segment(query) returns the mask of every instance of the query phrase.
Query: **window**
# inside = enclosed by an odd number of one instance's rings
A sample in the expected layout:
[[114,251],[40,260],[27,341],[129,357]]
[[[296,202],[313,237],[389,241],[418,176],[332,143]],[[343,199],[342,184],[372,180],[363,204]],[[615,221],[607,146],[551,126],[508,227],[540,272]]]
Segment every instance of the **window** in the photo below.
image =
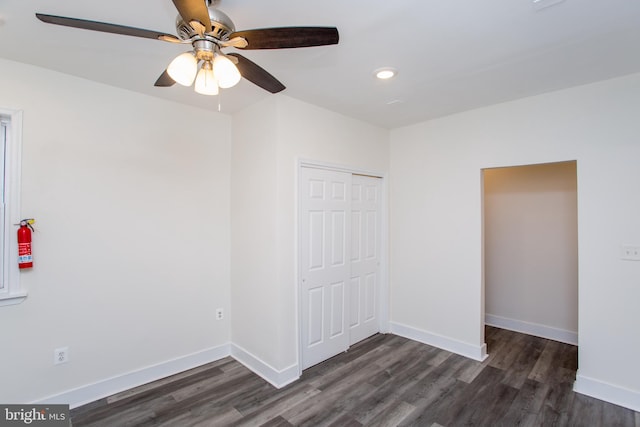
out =
[[22,112],[18,111],[0,109],[0,306],[20,303],[26,298],[27,292],[20,286],[19,271],[17,264],[17,253],[16,228],[13,224],[20,220],[20,179]]

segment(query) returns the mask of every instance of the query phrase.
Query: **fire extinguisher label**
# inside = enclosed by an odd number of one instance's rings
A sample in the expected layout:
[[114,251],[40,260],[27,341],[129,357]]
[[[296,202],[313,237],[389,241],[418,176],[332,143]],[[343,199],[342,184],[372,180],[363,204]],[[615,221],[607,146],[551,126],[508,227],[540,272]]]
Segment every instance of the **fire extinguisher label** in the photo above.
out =
[[19,243],[18,246],[18,262],[21,263],[25,263],[32,262],[31,245],[31,243]]

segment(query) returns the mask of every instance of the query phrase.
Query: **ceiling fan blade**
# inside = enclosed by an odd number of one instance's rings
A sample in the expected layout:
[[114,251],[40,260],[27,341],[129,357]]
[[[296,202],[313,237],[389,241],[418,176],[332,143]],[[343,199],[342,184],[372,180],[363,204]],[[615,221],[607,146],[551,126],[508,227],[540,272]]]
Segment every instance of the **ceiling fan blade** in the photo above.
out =
[[168,87],[172,86],[176,83],[169,75],[167,71],[168,70],[165,70],[156,81],[154,85],[154,86],[159,87]]
[[230,47],[228,46],[235,47],[241,49],[245,48],[247,45],[247,41],[244,39],[240,37],[235,37],[235,38],[227,40],[222,40],[218,41],[218,45],[221,47]]
[[36,17],[43,22],[53,24],[64,26],[110,33],[131,36],[175,42],[181,42],[181,40],[172,35],[156,31],[148,30],[132,27],[93,21],[74,18],[65,17],[36,13]]
[[207,6],[205,0],[172,0],[175,6],[185,23],[188,23],[193,26],[190,22],[197,21],[205,27],[205,32],[207,33],[212,31],[212,26]]
[[339,36],[337,28],[333,27],[281,27],[277,28],[270,28],[239,31],[230,34],[229,38],[242,37],[249,43],[244,49],[270,49],[293,48],[319,46],[337,44],[339,40]]
[[226,55],[236,58],[238,61],[236,65],[242,76],[243,77],[260,87],[272,93],[277,93],[285,89],[284,85],[268,72],[261,67],[245,57],[236,53],[230,53]]

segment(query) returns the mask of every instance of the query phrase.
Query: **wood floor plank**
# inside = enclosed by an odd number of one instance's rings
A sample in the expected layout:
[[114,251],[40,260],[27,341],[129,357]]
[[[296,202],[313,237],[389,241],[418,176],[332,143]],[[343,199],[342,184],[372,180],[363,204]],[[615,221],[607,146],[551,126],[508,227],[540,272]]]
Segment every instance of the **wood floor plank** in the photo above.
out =
[[[413,354],[408,357],[403,363],[399,362],[397,366],[393,365],[372,378],[373,379],[368,382],[376,387],[376,391],[366,399],[362,400],[360,405],[351,411],[355,419],[356,419],[365,425],[387,410],[390,405],[399,404],[398,399],[409,389],[424,378],[437,367],[428,364],[430,359],[429,355]],[[384,382],[380,382],[379,378],[382,373],[386,374]]]
[[535,366],[541,354],[546,346],[543,341],[534,337],[530,337],[522,340],[522,346],[514,360],[510,368],[507,372],[503,381],[504,384],[515,388],[520,389],[528,378],[531,372]]
[[383,411],[379,411],[379,413],[364,425],[374,427],[397,426],[410,414],[415,410],[415,407],[399,400],[397,404],[391,405]]
[[[175,399],[169,395],[163,394],[157,394],[145,399],[129,399],[125,401],[121,401],[111,405],[105,404],[90,411],[84,412],[73,410],[72,417],[74,426],[81,425],[109,425],[110,419],[117,419],[120,424],[125,425],[136,425],[134,421],[139,423],[143,420],[153,417],[156,411],[161,408],[175,405]],[[106,424],[102,423],[106,420]]]
[[286,420],[280,416],[278,416],[265,423],[260,425],[260,427],[293,427],[293,425]]
[[476,410],[470,411],[468,417],[461,417],[461,421],[468,420],[466,425],[482,425],[493,426],[503,424],[503,420],[518,392],[518,390],[503,383],[499,383],[492,391],[493,396],[483,396],[475,401],[473,405],[469,405],[468,409],[477,404]]
[[572,392],[577,366],[577,347],[569,345],[487,326],[485,333],[489,357],[482,363],[398,336],[377,334],[355,345],[348,351],[304,371],[299,380],[281,389],[275,388],[231,357],[102,399],[70,411],[74,427],[154,426],[201,427],[249,426],[280,427],[303,426],[407,426],[450,427],[464,425],[493,426],[601,426],[640,427],[640,416],[637,412]]
[[[371,368],[370,372],[377,372],[372,378],[380,378],[381,373],[388,373],[392,379],[409,378],[419,376],[427,372],[430,367],[427,362],[432,358],[432,352],[425,352],[420,349],[423,345],[416,346],[414,342],[406,342],[393,351],[393,358],[386,355],[378,358],[375,364],[371,364],[368,368]],[[370,384],[370,388],[361,386],[341,394],[338,404],[333,405],[332,410],[344,414],[349,414],[351,418],[366,425],[371,419],[363,420],[359,418],[361,414],[369,409],[374,409],[378,406],[379,400],[383,395],[389,396],[402,389],[402,384],[396,382],[394,388],[386,384]],[[324,420],[333,420],[335,416],[325,416]],[[372,401],[377,404],[372,408]],[[405,381],[410,386],[411,381]],[[318,422],[317,416],[313,421]]]
[[241,366],[234,371],[224,373],[220,370],[221,374],[209,375],[203,375],[193,378],[188,378],[192,381],[187,382],[179,388],[167,388],[162,391],[169,394],[178,402],[188,399],[201,392],[222,386],[235,379],[237,375],[247,375],[246,371]]
[[392,418],[397,425],[415,410],[415,406],[409,404],[401,400],[394,395],[380,397],[373,405],[365,403],[363,407],[358,408],[352,412],[352,416],[363,425],[381,424],[393,414]]
[[493,360],[500,356],[504,353],[506,347],[509,343],[508,337],[501,332],[508,332],[499,328],[486,327],[485,340],[487,347],[487,359],[483,362],[487,365],[493,362]]
[[471,383],[482,371],[489,363],[487,360],[483,361],[482,362],[470,359],[467,359],[466,364],[459,369],[456,375],[457,379],[466,383]]
[[441,419],[451,412],[452,408],[457,408],[457,403],[459,398],[464,392],[468,384],[448,376],[441,376],[442,383],[438,384],[437,392],[425,396],[421,399],[414,401],[415,410],[402,420],[398,426],[420,426],[437,424],[434,420]]
[[558,371],[559,366],[556,362],[559,360],[562,347],[558,342],[550,340],[545,340],[546,342],[545,346],[534,367],[528,376],[529,379],[541,382],[548,382],[553,376],[554,372]]
[[449,373],[445,372],[437,367],[432,370],[422,379],[417,381],[413,386],[409,388],[400,396],[402,400],[415,406],[419,407],[427,405],[446,394],[445,390],[457,382],[454,376]]
[[355,405],[357,400],[365,398],[375,391],[375,387],[367,383],[366,379],[372,375],[375,371],[381,369],[373,363],[368,363],[349,375],[344,377],[339,381],[333,382],[326,388],[321,390],[319,401],[306,401],[299,405],[286,411],[281,415],[294,425],[327,425],[334,421],[345,413],[345,406],[349,407]]
[[387,367],[402,361],[411,355],[415,355],[421,353],[424,346],[415,341],[407,340],[405,343],[397,347],[392,351],[388,351],[376,358],[376,364],[383,368]]
[[[522,343],[527,337],[522,334],[518,334],[514,332],[502,330],[499,338],[504,340],[509,344],[504,346],[499,351],[495,353],[493,359],[489,362],[489,366],[503,370],[508,370],[523,349]],[[490,348],[489,351],[493,351]]]
[[603,402],[597,399],[584,395],[576,394],[573,400],[568,424],[574,426],[591,425],[604,426],[603,421]]
[[428,347],[433,351],[430,352],[431,356],[428,362],[429,364],[434,366],[438,366],[448,359],[453,353],[448,351],[432,347]]
[[197,376],[201,374],[205,377],[216,376],[224,372],[222,367],[232,364],[233,360],[229,357],[217,361],[162,379],[116,394],[107,398],[107,402],[111,404],[120,400],[129,398],[136,395],[156,390],[160,387],[167,385],[174,387],[181,387],[179,380],[184,380],[189,381],[189,378]]
[[300,382],[300,386],[296,385],[290,388],[287,392],[279,393],[273,393],[280,398],[266,400],[260,404],[256,404],[251,412],[247,412],[243,419],[233,424],[237,426],[244,426],[248,427],[252,426],[265,424],[272,419],[283,418],[279,415],[283,413],[288,409],[296,407],[303,402],[318,395],[320,391],[308,384]]
[[344,414],[337,419],[333,422],[329,424],[326,424],[330,427],[360,427],[363,425],[362,424],[355,420],[353,418],[346,414]]
[[505,425],[509,425],[525,427],[533,427],[537,425],[538,416],[544,404],[550,389],[549,385],[527,379],[520,388],[518,393],[506,414],[502,417],[502,421]]
[[98,419],[109,416],[113,413],[128,408],[138,408],[139,411],[143,411],[145,407],[154,407],[157,411],[157,408],[175,403],[175,399],[169,395],[172,391],[181,390],[192,385],[201,382],[203,376],[210,381],[216,381],[221,376],[222,372],[218,366],[207,366],[207,369],[200,369],[196,371],[189,371],[172,377],[173,381],[165,379],[152,383],[147,386],[138,387],[115,395],[100,401],[101,405],[93,408],[89,411],[82,407],[74,410],[74,420],[78,423],[83,422],[88,423],[92,420]]
[[195,394],[180,401],[173,407],[165,407],[160,410],[156,411],[154,419],[156,423],[162,423],[168,421],[177,416],[177,413],[196,410],[203,405],[211,405],[211,410],[217,410],[228,405],[235,399],[240,398],[252,389],[264,385],[265,381],[249,372],[245,372],[237,377],[225,382],[224,385],[213,389],[208,389],[199,391]]
[[471,381],[466,373],[470,368],[474,370],[478,362],[474,360],[468,358],[457,354],[451,354],[446,360],[446,371],[444,374],[450,377],[463,381],[461,378],[470,381],[465,381],[470,383]]
[[465,404],[465,393],[469,385],[457,379],[456,374],[460,365],[457,355],[454,355],[435,368],[426,376],[422,380],[416,381],[414,386],[401,395],[402,400],[412,405],[417,409],[402,421],[401,425],[430,425],[448,415],[459,411]]
[[352,373],[356,373],[375,361],[377,357],[381,357],[390,349],[384,345],[381,345],[358,358],[346,363],[332,371],[326,373],[311,380],[310,384],[317,388],[322,390],[331,387],[334,383],[343,381],[348,376]]
[[197,427],[215,427],[223,425],[229,425],[243,417],[235,408],[228,406],[211,408],[204,404],[197,408],[193,408],[187,412],[179,413],[174,417],[166,417],[164,421],[159,423],[157,419],[152,420],[152,425],[159,427],[172,427],[186,425]]
[[539,426],[563,426],[568,424],[571,411],[573,407],[573,401],[576,394],[572,390],[572,384],[563,382],[555,382],[552,384],[547,384],[549,388],[544,404],[539,413],[536,421]]
[[444,417],[434,420],[444,425],[450,425],[456,422],[468,423],[466,425],[484,425],[479,423],[485,416],[489,416],[493,417],[498,414],[493,413],[492,407],[499,404],[502,411],[499,415],[503,415],[508,409],[506,405],[512,402],[518,391],[501,383],[505,375],[504,371],[488,365],[476,378],[472,383],[465,387],[463,392],[457,397],[456,401]]
[[634,411],[629,409],[614,405],[606,405],[603,401],[602,413],[603,425],[610,426],[614,426],[635,425],[635,415]]

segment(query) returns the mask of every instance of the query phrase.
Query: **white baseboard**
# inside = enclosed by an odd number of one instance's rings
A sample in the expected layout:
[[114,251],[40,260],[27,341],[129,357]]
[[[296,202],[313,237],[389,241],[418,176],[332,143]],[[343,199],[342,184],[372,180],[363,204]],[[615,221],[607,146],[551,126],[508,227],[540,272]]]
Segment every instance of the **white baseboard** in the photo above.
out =
[[283,370],[277,370],[237,345],[231,344],[226,344],[212,348],[113,377],[36,400],[32,404],[69,404],[72,409],[100,399],[158,380],[219,360],[230,355],[239,362],[277,388],[286,386],[299,378],[299,369],[297,364]]
[[261,377],[272,385],[277,388],[281,388],[295,381],[299,378],[299,368],[297,364],[284,369],[285,370],[278,370],[274,368],[238,345],[231,344],[231,356],[253,372]]
[[507,318],[490,314],[485,314],[485,324],[491,326],[523,333],[569,344],[578,345],[578,333],[571,331],[556,328],[539,324],[527,322],[519,320]]
[[426,344],[452,352],[478,361],[483,361],[488,357],[485,344],[478,346],[466,343],[440,335],[432,333],[394,322],[390,322],[391,333]]
[[37,400],[33,404],[69,404],[73,408],[101,399],[126,390],[182,372],[223,358],[230,355],[230,344],[225,344],[171,360],[113,377]]
[[640,412],[640,392],[624,388],[581,375],[578,369],[574,385],[573,390],[578,393],[593,397],[604,401],[628,408],[632,410]]

